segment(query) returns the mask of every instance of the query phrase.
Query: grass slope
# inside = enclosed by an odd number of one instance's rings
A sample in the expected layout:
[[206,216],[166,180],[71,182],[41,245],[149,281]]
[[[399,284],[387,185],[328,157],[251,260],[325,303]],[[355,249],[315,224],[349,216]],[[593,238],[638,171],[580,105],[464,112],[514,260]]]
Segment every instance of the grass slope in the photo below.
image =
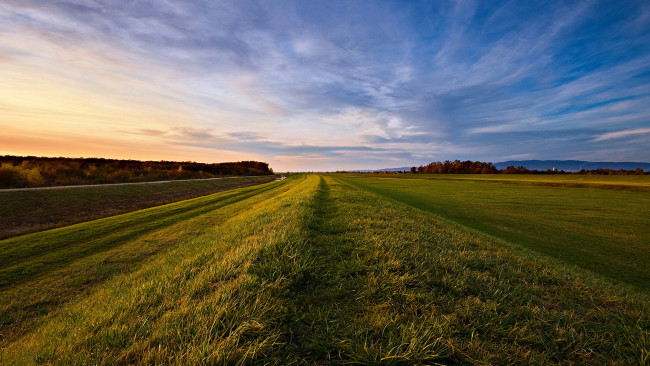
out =
[[[607,188],[591,182],[588,188],[574,186],[578,181],[564,180],[562,185],[551,186],[527,183],[531,181],[549,183],[545,179],[534,176],[519,176],[505,183],[475,177],[462,176],[458,179],[427,178],[421,179],[384,179],[377,177],[343,176],[346,181],[387,197],[442,216],[451,220],[505,240],[582,267],[637,287],[646,291],[650,290],[650,205],[650,192],[612,189],[621,179],[606,182]],[[629,184],[639,183],[637,179],[632,179]]]
[[[20,332],[10,331],[16,322],[4,323],[0,363],[7,364],[284,364],[585,364],[644,364],[648,363],[650,318],[648,302],[634,294],[626,294],[606,282],[570,270],[405,205],[361,189],[336,178],[302,174],[280,182],[200,198],[203,208],[194,200],[83,224],[72,232],[97,227],[98,233],[108,229],[114,219],[137,228],[137,221],[149,215],[151,224],[164,219],[156,214],[186,207],[195,215],[122,240],[110,249],[98,249],[92,255],[78,251],[76,259],[22,278],[16,277],[0,291],[3,306],[12,301],[11,312],[30,311],[21,299],[54,277],[72,280],[88,276],[76,270],[128,263],[79,292],[53,300],[58,303],[22,321]],[[0,253],[4,254],[9,248],[27,245],[41,235],[15,238],[11,245],[0,241]],[[26,250],[21,256],[33,260],[49,252]],[[139,252],[155,241],[160,249],[154,252]],[[45,245],[64,233],[65,228],[46,233],[53,236]],[[67,275],[54,275],[58,269]]]
[[273,176],[260,176],[258,177],[238,177],[219,180],[201,181],[184,181],[164,183],[117,186],[77,187],[62,189],[0,192],[0,226],[0,238],[5,238],[101,218],[214,193],[225,190],[268,182],[276,178]]

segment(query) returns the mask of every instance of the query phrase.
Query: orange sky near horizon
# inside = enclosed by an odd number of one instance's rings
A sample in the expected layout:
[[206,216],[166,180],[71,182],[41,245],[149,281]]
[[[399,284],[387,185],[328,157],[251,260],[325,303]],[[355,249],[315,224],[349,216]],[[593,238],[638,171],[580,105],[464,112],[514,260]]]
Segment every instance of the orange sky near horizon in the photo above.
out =
[[188,118],[192,113],[180,103],[170,103],[165,97],[169,90],[155,90],[156,86],[147,84],[129,75],[134,69],[124,62],[118,63],[90,50],[76,49],[68,46],[63,49],[51,44],[41,36],[27,32],[14,38],[12,44],[23,43],[38,45],[40,49],[49,51],[47,65],[38,59],[22,56],[17,59],[6,56],[0,59],[0,129],[0,155],[18,155],[80,157],[97,157],[123,159],[213,162],[251,160],[264,160],[259,155],[203,147],[185,146],[173,143],[173,138],[164,138],[165,131],[184,128],[182,121],[189,127]]

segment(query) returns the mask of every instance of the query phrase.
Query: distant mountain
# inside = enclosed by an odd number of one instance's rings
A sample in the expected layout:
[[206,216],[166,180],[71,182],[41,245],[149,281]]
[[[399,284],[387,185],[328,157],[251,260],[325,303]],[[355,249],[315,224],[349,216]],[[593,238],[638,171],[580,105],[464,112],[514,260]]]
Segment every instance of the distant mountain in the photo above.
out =
[[558,170],[563,170],[569,172],[576,172],[582,169],[589,170],[601,169],[624,170],[634,170],[641,167],[644,171],[650,171],[650,163],[632,162],[594,162],[571,160],[522,160],[520,161],[508,161],[496,163],[493,165],[499,169],[504,169],[510,166],[522,166],[530,170],[535,170],[544,171],[554,167]]
[[398,168],[387,168],[375,170],[376,171],[384,171],[388,172],[395,171],[410,171],[411,169],[411,167],[402,167]]
[[411,167],[402,167],[400,168],[393,168],[375,169],[371,170],[367,169],[363,170],[349,170],[348,172],[366,173],[379,172],[393,172],[410,171]]

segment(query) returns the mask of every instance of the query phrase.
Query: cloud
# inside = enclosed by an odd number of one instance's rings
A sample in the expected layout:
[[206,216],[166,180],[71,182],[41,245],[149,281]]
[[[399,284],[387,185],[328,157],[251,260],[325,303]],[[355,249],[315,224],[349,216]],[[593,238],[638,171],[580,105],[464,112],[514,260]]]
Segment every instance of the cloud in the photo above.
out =
[[650,128],[642,128],[640,129],[619,131],[606,133],[603,134],[594,139],[594,141],[602,141],[606,140],[615,139],[631,136],[646,134],[650,134]]

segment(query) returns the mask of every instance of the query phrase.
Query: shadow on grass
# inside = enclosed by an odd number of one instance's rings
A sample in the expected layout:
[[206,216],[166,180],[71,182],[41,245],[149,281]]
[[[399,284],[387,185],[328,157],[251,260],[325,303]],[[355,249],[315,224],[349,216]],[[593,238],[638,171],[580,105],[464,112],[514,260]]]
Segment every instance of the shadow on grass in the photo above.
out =
[[[371,258],[363,256],[365,249],[355,240],[349,220],[355,219],[337,203],[340,198],[325,179],[321,178],[319,189],[311,202],[312,218],[304,224],[309,234],[306,245],[301,254],[303,258],[290,276],[286,297],[286,312],[283,320],[284,348],[282,359],[292,359],[305,364],[318,364],[324,362],[335,364],[411,364],[420,357],[404,346],[402,339],[410,324],[398,324],[384,318],[385,326],[381,331],[373,330],[371,310],[388,300],[382,297],[368,298],[367,293],[379,269]],[[442,365],[457,365],[463,363],[442,347],[438,355],[427,360]],[[435,342],[423,345],[423,348],[436,347]]]

